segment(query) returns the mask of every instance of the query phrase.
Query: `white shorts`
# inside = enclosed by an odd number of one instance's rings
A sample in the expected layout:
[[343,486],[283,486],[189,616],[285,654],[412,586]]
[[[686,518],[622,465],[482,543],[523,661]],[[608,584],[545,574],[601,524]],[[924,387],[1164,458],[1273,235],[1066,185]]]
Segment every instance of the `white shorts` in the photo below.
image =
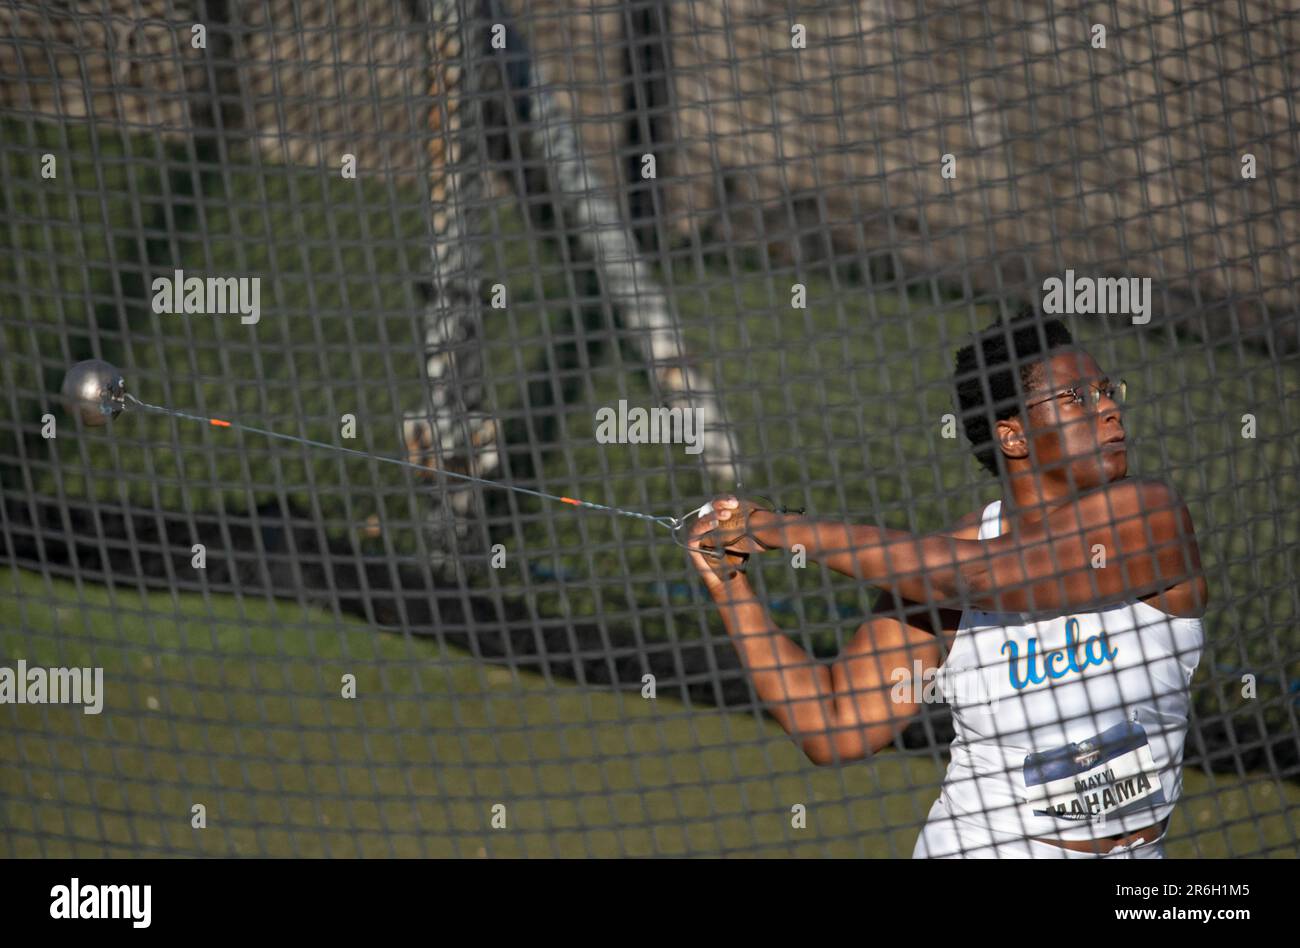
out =
[[1103,855],[1067,849],[1029,837],[997,839],[987,827],[968,820],[956,821],[940,797],[931,809],[914,849],[913,858],[1022,858],[1071,859],[1161,859],[1165,857],[1163,842],[1168,830],[1154,841],[1142,841],[1115,847]]

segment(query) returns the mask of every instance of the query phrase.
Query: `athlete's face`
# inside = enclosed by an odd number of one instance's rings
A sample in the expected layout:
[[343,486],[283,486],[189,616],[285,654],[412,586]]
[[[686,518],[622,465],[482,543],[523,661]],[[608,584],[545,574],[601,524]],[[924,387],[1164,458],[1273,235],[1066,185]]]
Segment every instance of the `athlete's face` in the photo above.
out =
[[[1057,354],[1040,364],[1033,386],[1025,392],[1025,401],[1031,405],[1020,415],[1022,439],[1016,448],[1044,480],[1077,490],[1086,490],[1124,477],[1128,472],[1125,433],[1119,404],[1105,392],[1110,380],[1088,353],[1076,350]],[[1094,403],[1095,389],[1102,391],[1098,401]],[[1083,397],[1082,405],[1074,396],[1074,391]]]

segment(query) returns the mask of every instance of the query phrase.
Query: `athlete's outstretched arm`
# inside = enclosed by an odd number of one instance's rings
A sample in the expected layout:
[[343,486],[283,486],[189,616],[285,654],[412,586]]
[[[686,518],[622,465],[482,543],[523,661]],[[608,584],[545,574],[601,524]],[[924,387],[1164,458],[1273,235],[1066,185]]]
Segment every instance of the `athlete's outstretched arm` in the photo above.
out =
[[1080,496],[1019,533],[985,541],[956,539],[943,534],[918,536],[902,531],[758,512],[749,520],[753,534],[765,546],[787,548],[802,544],[810,559],[889,591],[900,598],[938,607],[973,606],[982,610],[1014,612],[1062,612],[1143,597],[1202,575],[1193,525],[1185,504],[1167,484],[1149,480],[1121,479]]
[[740,575],[719,588],[709,587],[729,635],[762,703],[810,759],[819,762],[835,728],[834,690],[830,670],[784,634],[772,620],[765,605],[758,600],[747,579]]
[[719,609],[727,631],[763,703],[811,761],[823,765],[859,759],[888,746],[921,708],[926,678],[941,662],[939,630],[944,623],[955,624],[959,616],[895,601],[888,593],[876,602],[874,612],[831,665],[822,663],[792,641],[778,628],[742,573],[726,581],[713,572],[703,555],[692,552],[691,557]]
[[821,663],[790,639],[777,627],[743,575],[725,583],[712,576],[706,564],[700,570],[721,613],[728,634],[764,705],[810,760],[820,766],[863,758],[888,745],[920,709],[924,678],[941,660],[937,638],[889,615],[879,615],[864,623],[833,664]]

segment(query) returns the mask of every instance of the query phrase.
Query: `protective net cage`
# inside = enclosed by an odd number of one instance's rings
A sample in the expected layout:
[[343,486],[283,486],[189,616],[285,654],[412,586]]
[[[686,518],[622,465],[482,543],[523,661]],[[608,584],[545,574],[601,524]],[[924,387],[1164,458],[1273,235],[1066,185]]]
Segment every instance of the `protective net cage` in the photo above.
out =
[[[0,0],[0,340],[5,410],[0,418],[0,721],[0,852],[12,857],[166,855],[339,856],[910,855],[944,783],[955,732],[953,702],[928,698],[871,756],[816,767],[759,694],[695,565],[660,525],[446,476],[453,473],[657,515],[681,515],[721,492],[760,492],[821,518],[933,534],[1005,495],[974,458],[954,392],[954,354],[979,331],[1028,307],[1045,323],[1049,281],[1125,280],[1119,309],[1081,306],[1059,317],[1112,380],[1125,378],[1129,474],[1172,486],[1189,508],[1210,597],[1201,649],[1191,649],[1158,702],[1182,752],[1180,785],[1165,784],[1167,856],[1296,856],[1300,787],[1300,517],[1300,132],[1300,16],[1265,2],[967,3],[600,2],[416,0]],[[747,577],[775,626],[822,669],[864,629],[901,627],[905,610],[876,587],[785,551],[752,556]],[[58,392],[70,365],[106,359],[141,401],[395,459],[407,467],[167,415],[128,411],[100,426],[69,413]],[[1008,776],[1025,783],[1093,773],[1087,740],[1126,718],[1090,708],[1058,727],[1069,761],[1053,772],[1040,744],[1007,733],[1007,753],[1041,756]],[[672,409],[695,422],[658,439],[635,431],[634,410]],[[1148,613],[1132,650],[1170,637]]]

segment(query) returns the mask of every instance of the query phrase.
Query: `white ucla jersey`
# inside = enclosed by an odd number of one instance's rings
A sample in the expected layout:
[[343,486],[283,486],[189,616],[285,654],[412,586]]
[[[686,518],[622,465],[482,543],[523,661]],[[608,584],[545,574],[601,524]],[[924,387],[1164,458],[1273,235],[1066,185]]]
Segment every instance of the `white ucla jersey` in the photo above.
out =
[[[1019,614],[965,611],[941,677],[956,729],[941,799],[959,823],[973,820],[1000,836],[1049,836],[1070,840],[1132,832],[1165,819],[1181,793],[1181,766],[1190,705],[1189,686],[1205,642],[1201,619],[1173,617],[1145,603],[1133,601],[1101,609],[1033,621]],[[978,538],[991,539],[1001,534],[1001,500],[985,508]]]

